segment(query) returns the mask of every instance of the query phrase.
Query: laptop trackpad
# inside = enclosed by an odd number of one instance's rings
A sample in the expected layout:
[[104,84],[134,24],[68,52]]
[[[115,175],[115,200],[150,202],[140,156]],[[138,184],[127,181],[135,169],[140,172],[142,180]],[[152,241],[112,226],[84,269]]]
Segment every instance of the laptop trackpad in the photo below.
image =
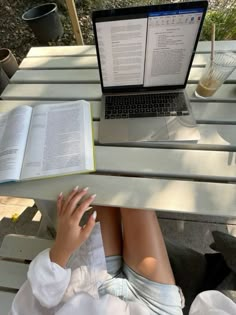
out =
[[139,118],[141,119],[130,119],[128,123],[128,140],[131,141],[158,141],[168,140],[168,131],[165,119],[161,118],[149,118],[145,119]]

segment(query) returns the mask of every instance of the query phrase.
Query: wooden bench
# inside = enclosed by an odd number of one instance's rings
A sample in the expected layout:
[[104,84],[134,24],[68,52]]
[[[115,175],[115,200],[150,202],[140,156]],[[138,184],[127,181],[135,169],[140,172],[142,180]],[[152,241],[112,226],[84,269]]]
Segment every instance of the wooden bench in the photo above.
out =
[[5,236],[0,249],[0,315],[6,315],[10,311],[11,305],[15,295],[27,278],[27,274],[28,268],[30,262],[38,253],[47,248],[51,247],[53,241],[30,236],[10,234]]

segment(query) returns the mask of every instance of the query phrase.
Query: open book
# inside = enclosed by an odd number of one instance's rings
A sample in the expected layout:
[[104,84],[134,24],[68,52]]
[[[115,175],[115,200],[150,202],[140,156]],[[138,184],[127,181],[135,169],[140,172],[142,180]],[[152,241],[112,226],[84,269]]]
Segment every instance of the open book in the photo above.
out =
[[94,152],[91,112],[90,104],[84,100],[54,104],[38,105],[34,107],[26,106],[20,106],[7,113],[0,114],[0,182],[14,181],[32,179],[43,177],[56,176],[77,173],[83,173],[95,171]]

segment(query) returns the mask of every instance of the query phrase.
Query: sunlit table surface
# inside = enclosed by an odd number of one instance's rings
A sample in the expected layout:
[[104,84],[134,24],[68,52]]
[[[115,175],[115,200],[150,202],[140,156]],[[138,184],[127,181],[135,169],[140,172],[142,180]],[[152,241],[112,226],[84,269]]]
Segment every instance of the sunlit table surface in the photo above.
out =
[[[173,142],[138,143],[131,145],[99,145],[98,136],[101,92],[95,46],[77,46],[33,47],[21,64],[18,70],[1,96],[0,109],[3,112],[24,104],[32,105],[62,101],[82,99],[88,100],[92,103],[95,135],[96,173],[68,176],[24,182],[0,184],[0,195],[23,197],[35,199],[40,207],[49,210],[55,206],[55,199],[62,190],[65,194],[77,185],[90,188],[90,193],[97,193],[95,204],[134,208],[153,209],[162,211],[210,215],[217,216],[236,217],[236,76],[235,70],[218,92],[207,101],[198,99],[194,95],[194,90],[210,54],[210,42],[199,42],[189,78],[187,89],[195,117],[199,126],[201,138],[197,143]],[[216,50],[227,50],[236,51],[236,41],[216,42]]]

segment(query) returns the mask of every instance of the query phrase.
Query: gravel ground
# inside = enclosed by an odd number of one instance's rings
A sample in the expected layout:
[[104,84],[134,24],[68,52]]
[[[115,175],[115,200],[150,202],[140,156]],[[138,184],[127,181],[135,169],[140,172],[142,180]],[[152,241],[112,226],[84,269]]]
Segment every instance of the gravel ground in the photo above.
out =
[[[4,47],[10,49],[16,57],[17,61],[20,63],[32,46],[42,46],[35,37],[33,33],[26,23],[21,18],[23,13],[27,10],[39,4],[42,4],[51,1],[43,0],[0,0],[0,47]],[[139,1],[137,0],[75,0],[76,5],[81,28],[85,44],[93,44],[93,33],[90,15],[93,10],[104,8],[118,7],[122,7],[136,5],[156,3],[154,2],[156,1],[146,0]],[[71,25],[70,20],[64,0],[55,0],[50,2],[56,2],[58,6],[61,19],[64,29],[64,33],[61,39],[57,41],[48,43],[51,45],[76,45]]]

